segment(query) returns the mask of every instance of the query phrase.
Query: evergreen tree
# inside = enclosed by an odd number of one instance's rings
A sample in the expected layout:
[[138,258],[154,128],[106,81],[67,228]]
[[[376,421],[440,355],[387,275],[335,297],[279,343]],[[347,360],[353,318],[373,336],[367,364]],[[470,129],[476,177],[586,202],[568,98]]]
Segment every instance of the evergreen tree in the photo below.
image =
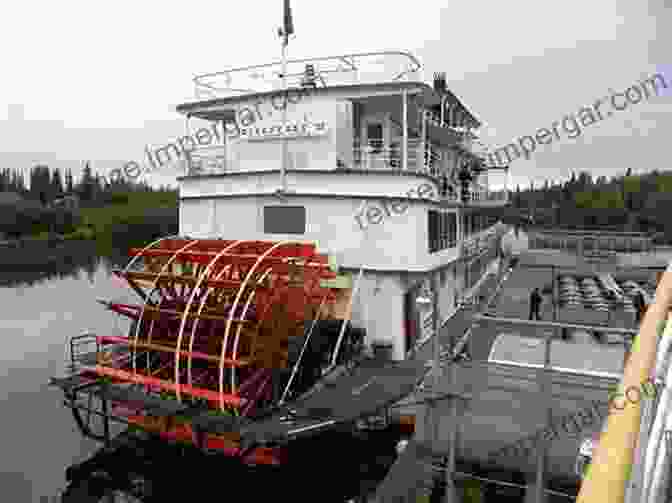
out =
[[82,178],[78,186],[77,190],[82,201],[92,201],[94,196],[94,187],[95,181],[93,177],[89,162],[86,162],[84,169],[83,168]]
[[65,189],[67,193],[71,194],[74,192],[74,188],[72,172],[70,168],[68,168],[66,172],[66,174]]
[[30,197],[36,200],[44,198],[48,200],[51,192],[51,182],[50,173],[48,167],[43,165],[36,165],[30,172]]
[[62,194],[64,190],[60,172],[57,168],[52,171],[51,186],[51,191],[52,199]]

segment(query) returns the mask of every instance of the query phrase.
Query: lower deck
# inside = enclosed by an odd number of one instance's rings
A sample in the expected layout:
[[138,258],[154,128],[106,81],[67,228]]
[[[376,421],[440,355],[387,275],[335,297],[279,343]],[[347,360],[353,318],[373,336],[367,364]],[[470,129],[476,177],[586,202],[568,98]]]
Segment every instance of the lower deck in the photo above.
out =
[[[447,461],[453,455],[452,473],[458,486],[465,480],[480,480],[481,489],[500,486],[520,495],[510,501],[520,501],[535,494],[535,483],[541,469],[547,501],[571,501],[578,493],[580,479],[577,473],[577,457],[582,441],[600,433],[608,413],[609,392],[620,380],[619,372],[592,373],[594,367],[607,363],[622,373],[624,352],[615,346],[628,347],[630,331],[637,329],[633,315],[614,316],[602,319],[599,310],[585,308],[571,317],[563,306],[554,309],[554,296],[549,294],[542,305],[541,316],[549,325],[554,318],[593,327],[613,337],[598,339],[571,335],[568,344],[576,344],[575,366],[565,363],[561,366],[577,368],[573,371],[552,370],[546,382],[544,368],[488,362],[494,343],[499,335],[513,332],[542,341],[551,330],[560,338],[560,329],[528,323],[529,295],[534,286],[541,288],[553,278],[576,272],[577,264],[554,265],[552,257],[545,255],[536,261],[524,256],[497,288],[495,278],[488,279],[482,290],[487,297],[479,305],[461,310],[443,325],[439,338],[442,361],[437,381],[430,374],[421,389],[400,403],[397,413],[415,415],[416,427],[415,442],[432,450],[425,458]],[[554,424],[557,433],[549,444],[541,464],[534,436]],[[451,361],[449,354],[465,333],[471,360]],[[583,343],[604,346],[605,351],[596,362],[584,361],[589,352],[579,350]],[[644,277],[652,273],[646,269],[623,268],[607,272],[615,276]],[[418,351],[417,357],[431,360],[434,346],[431,342]],[[434,406],[426,399],[439,396]],[[485,501],[506,501],[493,496]],[[580,274],[590,275],[591,270],[581,269]],[[507,318],[515,321],[503,323],[498,320]],[[491,316],[475,315],[480,312]]]

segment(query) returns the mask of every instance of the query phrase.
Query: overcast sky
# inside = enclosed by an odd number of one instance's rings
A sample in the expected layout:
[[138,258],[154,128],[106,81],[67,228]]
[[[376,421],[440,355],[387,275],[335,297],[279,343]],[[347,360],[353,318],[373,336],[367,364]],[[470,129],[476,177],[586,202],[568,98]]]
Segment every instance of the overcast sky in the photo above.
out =
[[[36,161],[79,169],[82,159],[91,159],[104,170],[114,161],[141,160],[145,144],[163,145],[184,133],[184,125],[174,106],[193,97],[192,77],[196,74],[278,60],[280,48],[276,32],[282,21],[282,0],[263,0],[178,3],[142,0],[106,2],[74,1],[54,2],[25,0],[3,7],[3,25],[0,31],[3,77],[0,81],[0,167],[28,167]],[[522,1],[459,1],[417,0],[409,2],[293,0],[292,5],[296,33],[289,46],[289,56],[295,58],[383,50],[410,50],[422,60],[428,82],[435,71],[446,71],[448,85],[484,124],[481,135],[495,148],[558,121],[614,91],[619,92],[662,69],[671,69],[672,7],[664,7],[665,0],[642,2],[608,0]],[[571,170],[589,169],[595,176],[616,174],[630,167],[636,172],[670,168],[667,149],[672,129],[672,93],[631,107],[585,129],[577,139],[564,138],[539,148],[529,160],[519,159],[512,164],[512,187],[567,176]],[[667,78],[672,90],[672,71],[667,70]]]

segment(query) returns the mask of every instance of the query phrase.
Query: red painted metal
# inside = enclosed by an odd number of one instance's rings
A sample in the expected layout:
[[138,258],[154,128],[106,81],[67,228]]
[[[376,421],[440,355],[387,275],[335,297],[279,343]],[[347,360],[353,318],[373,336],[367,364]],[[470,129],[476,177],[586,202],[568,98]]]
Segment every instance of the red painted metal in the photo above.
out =
[[[124,370],[107,367],[100,365],[95,365],[95,372],[100,375],[114,378],[134,383],[154,386],[171,391],[175,391],[176,386],[174,383],[156,378],[132,373]],[[201,388],[197,388],[181,384],[180,388],[182,393],[205,399],[214,403],[219,403],[220,395],[218,392]],[[246,401],[240,397],[233,395],[224,395],[223,399],[227,404],[238,407]]]
[[[322,280],[338,277],[330,268],[329,256],[317,253],[317,246],[311,243],[289,242],[213,240],[195,240],[178,238],[160,240],[143,249],[130,249],[133,267],[113,272],[138,294],[141,304],[114,302],[104,303],[110,310],[134,320],[129,337],[99,336],[96,342],[105,347],[114,344],[127,345],[129,362],[100,363],[87,369],[118,382],[137,383],[150,389],[174,392],[179,401],[183,395],[206,399],[210,409],[227,408],[244,416],[252,414],[264,398],[272,398],[272,368],[287,365],[287,340],[304,332],[304,322],[314,318],[321,303],[337,301],[335,289],[321,287]],[[206,448],[220,450],[231,455],[240,455],[235,442],[220,436],[208,435],[205,442]],[[194,441],[190,426],[161,427],[163,438],[179,441]],[[277,462],[276,452],[269,450],[252,462]],[[132,418],[138,426],[153,428],[151,420],[139,415]],[[188,359],[188,369],[182,369],[183,359]],[[198,380],[192,377],[192,359]],[[184,383],[182,370],[189,376]]]

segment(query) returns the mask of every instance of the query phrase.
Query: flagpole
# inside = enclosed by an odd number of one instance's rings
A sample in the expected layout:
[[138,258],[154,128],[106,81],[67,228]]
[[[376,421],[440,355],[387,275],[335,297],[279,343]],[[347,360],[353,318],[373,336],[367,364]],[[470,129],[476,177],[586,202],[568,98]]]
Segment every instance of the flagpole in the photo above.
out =
[[[281,58],[282,86],[282,90],[284,97],[284,102],[282,112],[282,131],[285,132],[288,101],[286,80],[287,60],[287,55],[288,35],[285,28],[282,33],[282,53]],[[286,182],[286,161],[288,154],[288,148],[287,139],[283,137],[282,144],[281,175],[281,192],[285,193],[287,189]]]
[[[286,78],[287,66],[287,48],[289,36],[294,33],[293,21],[291,13],[290,0],[284,0],[283,5],[283,26],[280,31],[280,35],[282,39],[282,50],[281,71],[282,91],[284,95],[284,105],[282,111],[282,130],[285,131],[287,115],[288,98],[287,93],[287,82]],[[282,140],[281,178],[281,185],[280,192],[285,193],[287,189],[286,182],[286,164],[288,156],[288,147],[286,135]]]

